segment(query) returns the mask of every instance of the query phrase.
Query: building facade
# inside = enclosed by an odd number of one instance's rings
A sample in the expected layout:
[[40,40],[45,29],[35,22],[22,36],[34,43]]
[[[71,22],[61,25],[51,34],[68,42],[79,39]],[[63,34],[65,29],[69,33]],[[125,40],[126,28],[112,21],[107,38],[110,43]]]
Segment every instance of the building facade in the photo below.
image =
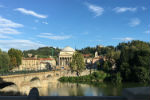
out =
[[17,68],[15,68],[11,71],[16,71],[20,70],[18,71],[23,70],[37,70],[50,69],[54,68],[56,66],[56,62],[54,58],[39,58],[33,57],[35,58],[30,57],[28,58],[22,58],[22,62],[20,66]]
[[60,51],[59,56],[59,67],[62,67],[69,66],[71,61],[72,61],[72,57],[75,51],[74,49],[68,46],[66,47]]

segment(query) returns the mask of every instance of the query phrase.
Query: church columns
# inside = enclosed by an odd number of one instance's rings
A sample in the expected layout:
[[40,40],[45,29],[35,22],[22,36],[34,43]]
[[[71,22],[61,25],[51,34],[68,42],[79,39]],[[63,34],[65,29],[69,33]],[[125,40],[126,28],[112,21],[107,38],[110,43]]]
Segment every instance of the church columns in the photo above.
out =
[[60,65],[60,56],[59,58],[59,67]]
[[64,66],[64,58],[62,58],[62,66]]
[[65,66],[65,56],[63,59],[63,66]]
[[67,57],[67,65],[69,65],[69,61]]
[[71,61],[72,61],[72,58],[70,57],[59,57],[59,66],[69,66]]

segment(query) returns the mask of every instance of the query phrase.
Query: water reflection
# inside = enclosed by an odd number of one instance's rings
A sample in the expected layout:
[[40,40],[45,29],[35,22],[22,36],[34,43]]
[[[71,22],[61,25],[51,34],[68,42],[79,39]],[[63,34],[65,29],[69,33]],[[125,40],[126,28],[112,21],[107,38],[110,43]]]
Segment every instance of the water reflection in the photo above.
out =
[[140,84],[136,84],[136,83],[133,84],[131,83],[127,85],[128,84],[118,85],[113,85],[109,83],[105,84],[93,85],[93,84],[91,85],[87,84],[71,83],[66,83],[54,82],[56,83],[52,82],[49,82],[47,86],[49,87],[38,88],[40,93],[40,96],[120,96],[121,94],[121,92],[123,88],[132,87],[136,87],[141,86]]
[[39,91],[39,95],[42,96],[120,96],[123,88],[131,88],[138,87],[147,86],[147,85],[136,83],[131,83],[119,84],[114,85],[111,83],[106,83],[90,84],[73,83],[63,83],[56,81],[55,82],[51,80],[47,80],[39,81],[36,80],[36,81],[28,83],[20,84],[22,85],[18,86],[19,92],[23,94],[27,94],[28,95],[31,88],[36,87],[37,87]]
[[54,83],[50,82],[47,89],[46,87],[44,88],[39,88],[40,95],[43,96],[99,96],[97,95],[102,96],[102,92],[101,89],[98,88],[90,85],[85,84],[73,83],[59,83],[61,82]]
[[[112,88],[112,87],[108,89],[109,88],[105,85],[99,86],[95,86],[86,84],[72,83],[64,83],[56,82],[58,83],[49,82],[48,85],[48,87],[38,88],[40,93],[40,96],[102,96],[115,95],[119,95],[117,90],[116,88]],[[111,92],[108,92],[109,91]]]

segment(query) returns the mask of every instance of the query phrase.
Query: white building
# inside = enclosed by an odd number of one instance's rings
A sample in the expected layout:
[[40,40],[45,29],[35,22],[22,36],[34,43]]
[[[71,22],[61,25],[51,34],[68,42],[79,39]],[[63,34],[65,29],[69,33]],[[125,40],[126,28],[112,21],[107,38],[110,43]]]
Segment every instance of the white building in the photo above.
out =
[[70,63],[72,59],[72,57],[75,51],[74,49],[68,46],[63,49],[62,50],[61,52],[60,50],[59,57],[59,66],[62,67],[69,66]]

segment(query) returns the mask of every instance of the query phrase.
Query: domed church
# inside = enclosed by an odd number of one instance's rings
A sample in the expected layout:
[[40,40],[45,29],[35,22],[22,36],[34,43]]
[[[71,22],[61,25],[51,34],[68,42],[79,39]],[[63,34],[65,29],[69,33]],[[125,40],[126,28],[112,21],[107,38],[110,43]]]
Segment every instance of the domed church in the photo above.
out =
[[72,59],[72,57],[75,51],[74,49],[68,46],[66,47],[60,51],[59,56],[59,66],[62,67],[69,66],[70,63]]

